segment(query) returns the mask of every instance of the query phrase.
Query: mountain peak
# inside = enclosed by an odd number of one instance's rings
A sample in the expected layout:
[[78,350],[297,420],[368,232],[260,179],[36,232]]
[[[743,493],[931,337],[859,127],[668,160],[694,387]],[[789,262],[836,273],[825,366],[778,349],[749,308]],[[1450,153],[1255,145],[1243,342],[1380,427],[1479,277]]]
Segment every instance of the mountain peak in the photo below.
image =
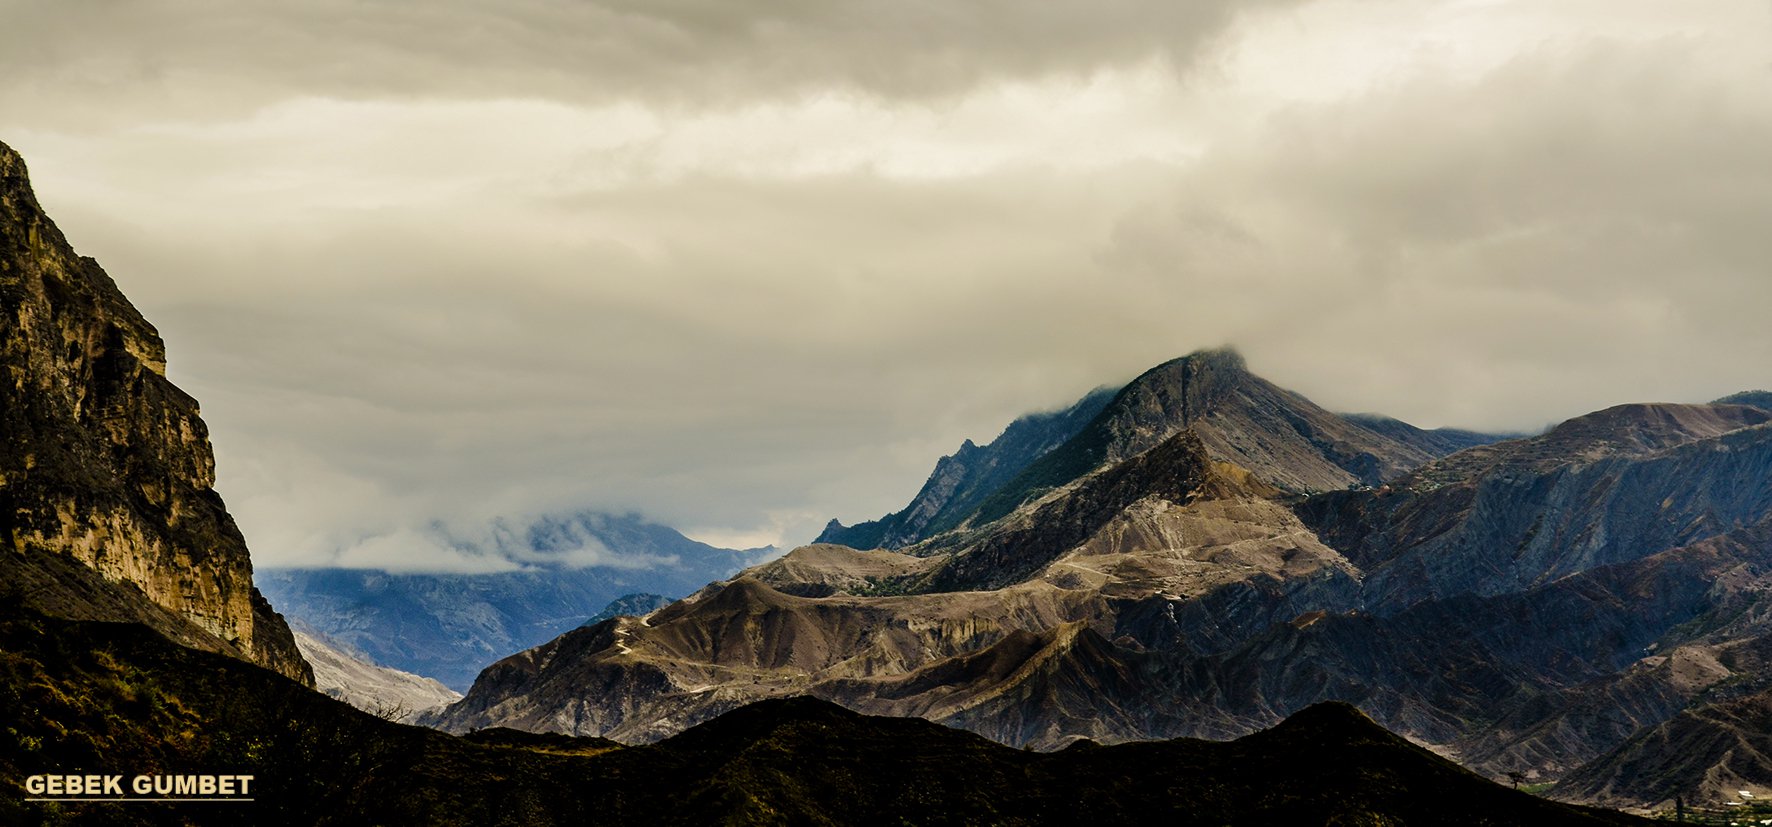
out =
[[1226,345],[1221,347],[1200,349],[1165,363],[1154,370],[1171,365],[1188,364],[1198,369],[1248,374],[1247,361],[1234,346]]
[[1245,468],[1265,483],[1296,495],[1378,484],[1443,454],[1421,430],[1403,424],[1380,431],[1333,413],[1250,372],[1243,357],[1232,348],[1200,350],[1152,368],[1123,388],[1094,420],[1067,443],[1036,462],[979,508],[978,523],[1007,514],[1037,492],[1066,484],[1093,471],[1150,450],[1183,429],[1193,429],[1212,457]]
[[14,150],[4,142],[0,142],[0,190],[8,191],[15,188],[14,180],[27,178],[26,172],[22,157]]

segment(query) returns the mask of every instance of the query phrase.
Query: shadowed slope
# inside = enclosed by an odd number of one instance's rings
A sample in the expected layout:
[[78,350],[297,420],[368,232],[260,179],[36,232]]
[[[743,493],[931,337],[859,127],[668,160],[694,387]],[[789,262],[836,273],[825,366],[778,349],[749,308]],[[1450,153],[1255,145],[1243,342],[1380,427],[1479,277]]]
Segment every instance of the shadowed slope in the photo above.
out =
[[1274,730],[1228,744],[1181,740],[1031,754],[920,720],[862,716],[810,698],[755,703],[648,748],[495,730],[464,739],[381,721],[239,661],[176,647],[140,627],[14,616],[0,622],[0,712],[18,724],[0,739],[0,771],[15,779],[42,772],[212,772],[219,768],[256,776],[253,804],[203,805],[27,804],[14,784],[0,788],[0,819],[12,824],[62,820],[116,824],[281,824],[362,823],[458,825],[635,824],[1068,824],[1154,821],[1182,825],[1336,823],[1625,825],[1644,822],[1621,815],[1570,807],[1498,787],[1397,738],[1346,706],[1312,707]]

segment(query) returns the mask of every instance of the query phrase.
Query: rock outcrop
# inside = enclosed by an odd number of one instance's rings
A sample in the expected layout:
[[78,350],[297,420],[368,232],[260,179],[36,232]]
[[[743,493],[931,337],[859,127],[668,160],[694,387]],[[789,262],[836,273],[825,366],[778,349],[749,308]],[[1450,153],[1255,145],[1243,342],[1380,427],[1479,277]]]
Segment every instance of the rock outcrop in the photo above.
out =
[[[21,157],[0,144],[0,464],[0,533],[14,597],[47,614],[76,618],[134,620],[153,614],[160,628],[188,644],[228,652],[307,683],[312,679],[287,626],[255,588],[246,544],[214,489],[214,460],[196,402],[166,379],[163,341],[94,260],[77,256],[33,196]],[[61,563],[70,560],[100,576],[96,580],[65,577]],[[134,605],[144,602],[165,613]]]

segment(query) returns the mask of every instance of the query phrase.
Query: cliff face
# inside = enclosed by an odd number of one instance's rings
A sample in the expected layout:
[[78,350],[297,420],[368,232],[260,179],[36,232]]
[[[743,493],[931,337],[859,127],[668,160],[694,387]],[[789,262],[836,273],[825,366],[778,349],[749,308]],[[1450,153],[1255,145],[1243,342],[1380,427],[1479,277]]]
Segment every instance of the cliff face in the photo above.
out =
[[87,619],[137,620],[143,612],[121,610],[131,591],[191,626],[175,635],[187,643],[234,654],[311,685],[312,678],[287,626],[253,586],[250,559],[242,536],[213,489],[215,463],[196,401],[166,380],[164,347],[157,333],[93,259],[78,257],[39,206],[30,188],[23,160],[0,143],[0,472],[0,543],[6,544],[8,570],[41,574],[55,565],[41,557],[51,554],[77,562],[103,577],[89,587],[19,590],[17,598],[48,614]]

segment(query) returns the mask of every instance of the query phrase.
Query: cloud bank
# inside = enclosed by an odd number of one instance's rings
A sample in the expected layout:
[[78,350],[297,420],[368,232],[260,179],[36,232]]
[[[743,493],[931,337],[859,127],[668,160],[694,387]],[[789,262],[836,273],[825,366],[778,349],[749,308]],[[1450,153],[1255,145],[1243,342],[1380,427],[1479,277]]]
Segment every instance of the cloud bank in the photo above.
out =
[[833,515],[853,523],[903,505],[936,458],[969,437],[983,443],[1019,413],[1053,407],[1197,347],[1237,343],[1255,370],[1336,409],[1381,411],[1422,424],[1524,430],[1625,400],[1699,401],[1772,382],[1772,331],[1758,318],[1772,302],[1772,11],[1764,3],[1524,2],[1104,3],[426,3],[318,3],[7,4],[0,40],[0,136],[27,155],[42,199],[80,250],[98,258],[168,339],[171,375],[205,403],[225,494],[263,567],[419,559],[445,569],[475,565],[425,528],[586,509],[634,511],[733,546],[805,540]]

